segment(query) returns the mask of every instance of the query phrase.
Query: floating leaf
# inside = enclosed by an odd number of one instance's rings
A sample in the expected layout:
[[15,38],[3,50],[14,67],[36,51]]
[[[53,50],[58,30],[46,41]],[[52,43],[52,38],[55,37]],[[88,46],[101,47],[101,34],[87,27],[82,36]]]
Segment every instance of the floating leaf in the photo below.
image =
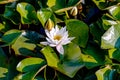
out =
[[120,31],[120,24],[115,24],[117,25],[112,26],[103,34],[102,39],[101,47],[104,49],[117,48],[119,48],[120,46],[120,44],[117,43],[119,43]]
[[13,44],[16,40],[21,34],[21,31],[19,30],[10,30],[6,32],[2,37],[2,41],[8,43],[9,44]]
[[99,70],[96,72],[97,80],[116,80],[116,70],[114,69],[110,69],[108,65],[107,67],[104,68]]
[[47,3],[48,6],[51,7],[55,5],[56,1],[57,0],[48,0]]
[[19,62],[17,66],[17,70],[21,72],[27,72],[31,71],[35,69],[39,69],[41,67],[45,65],[45,61],[43,59],[39,58],[36,58],[32,57],[30,58],[26,58]]
[[103,23],[103,27],[106,31],[107,30],[113,25],[117,24],[118,23],[114,20],[112,18],[109,14],[106,14],[102,16],[102,21],[103,21],[102,25]]
[[76,45],[71,43],[71,44],[65,47],[65,54],[63,58],[60,59],[62,60],[59,60],[56,54],[52,49],[53,48],[47,47],[43,48],[42,51],[42,52],[46,58],[48,66],[49,66],[57,70],[70,77],[74,77],[78,70],[82,68],[84,65],[81,59],[81,53],[80,48]]
[[16,80],[29,80],[27,79],[32,80],[34,80],[35,74],[38,72],[35,70],[31,71],[30,71],[26,73],[20,74],[19,74],[13,79]]
[[6,19],[5,19],[1,22],[0,23],[0,32],[4,33],[10,30],[11,28],[12,30],[14,26],[12,22]]
[[0,79],[6,79],[6,75],[8,72],[8,67],[7,69],[8,66],[6,62],[7,57],[1,47],[0,50],[0,60],[1,58],[0,63]]
[[97,21],[93,23],[90,25],[90,31],[93,37],[94,41],[100,45],[101,45],[101,37],[104,33],[104,31],[102,27],[101,28],[102,24],[102,21]]
[[11,3],[16,1],[18,0],[1,0],[0,3],[0,4],[4,4]]
[[[1,48],[0,49],[0,60],[1,58],[0,63],[0,80],[8,80],[6,79],[10,80],[14,78],[12,77],[15,77],[18,73],[18,71],[16,71],[16,66],[19,60],[20,59],[13,56],[8,59],[7,57]],[[6,62],[9,60],[10,63]]]
[[63,59],[62,58],[58,65],[58,70],[64,74],[72,78],[75,76],[75,75],[79,70],[80,69],[83,67],[84,67],[84,62],[83,64],[81,53],[81,49],[79,48],[80,47],[75,44],[71,43],[69,45],[65,46],[65,53]]
[[52,12],[50,10],[46,9],[41,9],[43,10],[37,11],[37,16],[42,25],[44,26],[47,20],[52,16]]
[[84,62],[86,67],[90,69],[100,65],[104,64],[105,56],[104,57],[105,54],[106,53],[97,46],[95,46],[88,44],[88,46],[84,49],[83,50],[84,54],[82,54],[82,56],[83,62]]
[[7,68],[0,67],[0,79],[3,78],[7,77],[5,76],[7,75],[3,75],[5,74],[9,71],[8,70]]
[[21,72],[25,72],[22,74],[20,74],[15,77],[14,80],[20,80],[18,79],[27,80],[25,79],[33,80],[38,73],[43,70],[46,66],[46,62],[42,59],[41,58],[29,57],[31,58],[26,58],[19,62],[17,66],[17,70]]
[[37,23],[38,19],[37,18],[37,14],[34,7],[30,4],[29,3],[21,2],[23,3],[18,3],[17,6],[17,10],[20,14],[21,16],[21,20],[23,24],[26,24]]
[[48,47],[43,48],[41,51],[46,58],[48,66],[52,67],[57,68],[57,63],[58,65],[59,60],[56,54],[52,48],[47,46]]
[[120,6],[119,5],[115,5],[115,6],[110,7],[109,11],[110,13],[115,19],[120,20],[120,14],[119,16],[120,12]]
[[69,33],[70,37],[71,36],[76,38],[72,41],[81,47],[85,47],[87,43],[88,39],[88,30],[89,32],[88,27],[84,22],[77,20],[73,19],[71,20],[67,20],[66,23],[67,29]]
[[72,7],[80,3],[80,0],[71,0],[65,1],[67,0],[62,0],[62,4],[60,4],[61,2],[61,0],[57,0],[54,6],[52,7],[53,11],[55,11],[57,13],[64,12],[68,10],[72,9]]
[[91,0],[99,7],[97,8],[104,9],[108,6],[107,5],[106,0]]
[[3,16],[8,19],[10,20],[15,24],[19,24],[20,22],[20,17],[19,13],[15,10],[16,8],[17,3],[15,2],[9,5],[6,5],[4,15]]
[[15,42],[12,46],[13,50],[14,50],[16,55],[20,55],[21,54],[20,51],[21,48],[25,48],[32,51],[35,49],[36,45],[34,43],[28,42],[26,41],[29,41],[29,38],[24,37],[28,35],[27,32],[23,31],[22,33]]
[[120,62],[120,49],[110,49],[109,52],[109,57],[116,60]]

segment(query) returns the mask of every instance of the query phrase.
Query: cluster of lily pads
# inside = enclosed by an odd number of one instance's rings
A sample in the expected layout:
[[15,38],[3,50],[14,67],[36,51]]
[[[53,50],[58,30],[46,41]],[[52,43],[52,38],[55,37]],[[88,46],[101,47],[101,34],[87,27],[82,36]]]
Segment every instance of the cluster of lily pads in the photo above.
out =
[[0,0],[0,6],[1,10],[0,11],[0,80],[120,80],[120,34],[120,0]]

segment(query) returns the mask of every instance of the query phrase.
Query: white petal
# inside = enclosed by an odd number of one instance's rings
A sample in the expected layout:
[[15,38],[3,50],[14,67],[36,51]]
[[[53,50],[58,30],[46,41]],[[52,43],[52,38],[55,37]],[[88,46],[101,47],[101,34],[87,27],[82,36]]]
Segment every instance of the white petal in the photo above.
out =
[[49,38],[53,37],[51,36],[49,31],[47,30],[45,30],[45,32],[48,38]]
[[65,45],[71,42],[71,40],[72,40],[76,37],[71,37],[69,38],[68,38],[64,40],[62,40],[61,44],[64,45]]
[[59,30],[59,34],[62,34],[66,32],[66,27],[63,27]]
[[48,38],[45,39],[49,42],[47,43],[54,44],[55,44],[55,41]]
[[54,38],[54,36],[56,33],[55,29],[53,28],[50,32],[51,38]]
[[62,45],[57,45],[56,47],[57,51],[61,54],[64,54],[64,50]]
[[68,38],[71,42],[71,40],[75,39],[75,37],[70,37]]
[[55,31],[58,32],[59,30],[58,25],[55,26]]
[[85,4],[85,0],[81,0],[81,3]]
[[71,42],[71,41],[67,39],[63,41],[60,43],[63,45],[65,45]]
[[68,37],[68,31],[66,31],[63,35],[62,39],[67,39]]
[[40,42],[40,44],[44,45],[48,45],[50,43],[46,42]]
[[49,44],[49,46],[53,47],[57,46],[54,44]]

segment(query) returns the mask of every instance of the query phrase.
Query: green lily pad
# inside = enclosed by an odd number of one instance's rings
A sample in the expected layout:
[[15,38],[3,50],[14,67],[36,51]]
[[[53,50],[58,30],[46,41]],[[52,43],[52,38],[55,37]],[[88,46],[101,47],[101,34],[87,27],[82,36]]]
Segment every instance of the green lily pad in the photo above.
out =
[[39,58],[36,58],[32,57],[30,58],[26,58],[19,62],[17,66],[17,70],[21,72],[27,72],[35,70],[33,69],[38,69],[45,65],[46,63],[43,59]]
[[37,16],[43,27],[44,26],[45,26],[46,21],[50,18],[51,18],[53,14],[52,13],[49,9],[43,9],[39,11],[37,11]]
[[81,47],[85,47],[87,43],[88,39],[88,33],[89,29],[88,31],[88,26],[83,22],[79,20],[71,19],[72,20],[67,20],[66,23],[67,29],[69,33],[69,36],[74,37],[76,38],[71,42],[73,42],[80,46]]
[[15,1],[14,3],[7,5],[6,4],[4,15],[3,16],[8,19],[10,20],[15,24],[19,24],[20,22],[20,16],[18,12],[16,11],[16,7],[17,3]]
[[101,69],[96,72],[97,80],[116,80],[116,70],[114,69],[110,69],[108,65],[107,67]]
[[12,48],[15,52],[16,55],[21,55],[20,49],[23,48],[25,48],[32,51],[35,49],[36,45],[36,44],[30,42],[26,42],[30,40],[30,39],[26,37],[24,37],[28,35],[26,31],[23,31],[21,35],[20,35],[12,46]]
[[85,66],[89,69],[93,68],[97,66],[103,65],[104,63],[105,57],[105,53],[107,53],[102,50],[97,46],[92,45],[88,44],[88,45],[84,50],[83,48],[83,53],[85,54],[82,54],[82,58],[84,63],[85,63]]
[[19,30],[12,29],[14,30],[10,30],[5,33],[2,37],[2,41],[8,43],[9,44],[13,44],[20,35],[21,33],[21,31]]
[[63,55],[61,55],[61,59],[58,58],[58,57],[52,48],[48,47],[43,48],[41,52],[42,52],[45,57],[47,61],[48,66],[49,66],[55,69],[68,76],[72,78],[73,77],[74,77],[78,70],[82,68],[84,65],[84,64],[81,59],[81,51],[79,47],[79,46],[76,45],[72,43],[67,46],[65,46],[65,54]]
[[100,9],[105,9],[107,6],[106,0],[92,0],[98,7]]
[[21,17],[21,22],[24,24],[29,24],[33,23],[36,24],[38,20],[37,15],[37,14],[34,7],[30,4],[25,2],[20,2],[22,3],[18,3],[17,6],[17,11],[20,13]]
[[115,5],[115,6],[110,7],[109,12],[116,20],[120,20],[120,14],[119,16],[120,12],[120,6],[119,5]]
[[59,61],[59,59],[55,52],[51,47],[47,46],[48,47],[43,48],[41,51],[46,58],[48,66],[52,67],[57,68],[57,65]]
[[108,50],[109,52],[109,57],[112,59],[114,59],[120,62],[120,49],[112,49]]
[[119,48],[120,46],[120,44],[117,43],[119,43],[120,31],[120,24],[115,24],[117,25],[112,26],[103,34],[102,38],[101,47],[104,49]]

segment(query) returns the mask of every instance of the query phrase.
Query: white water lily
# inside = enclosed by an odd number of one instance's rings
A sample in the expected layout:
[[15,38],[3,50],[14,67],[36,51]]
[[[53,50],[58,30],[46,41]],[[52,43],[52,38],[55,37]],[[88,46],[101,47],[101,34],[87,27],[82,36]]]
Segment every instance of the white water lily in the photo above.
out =
[[81,0],[81,3],[85,4],[85,0]]
[[57,51],[61,54],[65,54],[64,53],[63,45],[65,45],[71,42],[72,39],[73,41],[74,37],[68,37],[68,31],[66,31],[66,26],[61,28],[60,30],[56,24],[55,28],[53,27],[50,31],[46,29],[45,32],[47,36],[46,39],[48,41],[44,42],[41,42],[41,44],[46,45],[48,45],[52,47],[56,47]]

